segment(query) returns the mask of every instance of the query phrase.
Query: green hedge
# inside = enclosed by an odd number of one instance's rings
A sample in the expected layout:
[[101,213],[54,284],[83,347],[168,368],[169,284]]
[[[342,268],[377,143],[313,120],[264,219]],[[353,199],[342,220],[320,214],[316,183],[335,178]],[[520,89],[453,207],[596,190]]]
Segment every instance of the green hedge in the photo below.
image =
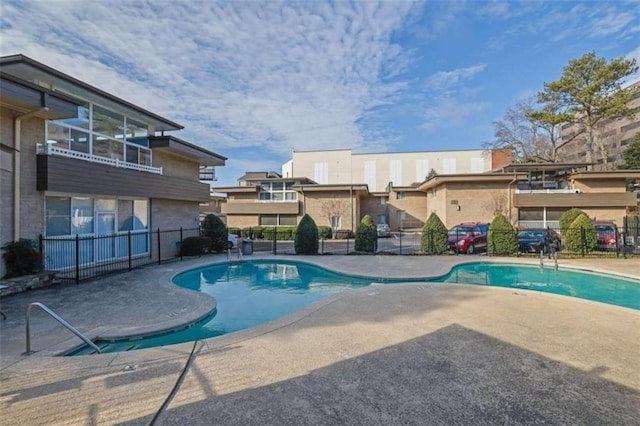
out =
[[5,278],[13,277],[31,274],[39,272],[43,270],[43,262],[35,241],[28,239],[20,239],[20,240],[7,243],[0,248],[6,252],[1,255],[5,263],[6,271]]
[[294,245],[296,254],[310,255],[314,255],[318,253],[319,242],[318,237],[318,229],[313,219],[307,214],[305,214],[298,225],[295,235]]
[[355,234],[350,230],[337,230],[335,233],[335,239],[351,239],[355,237]]
[[591,252],[597,246],[597,233],[593,224],[587,215],[583,213],[576,218],[571,224],[565,234],[565,247],[570,251],[576,253],[580,253],[584,250],[585,253]]
[[503,215],[497,215],[490,224],[487,236],[487,251],[489,254],[504,255],[508,255],[515,254],[518,250],[518,245],[517,234],[507,218]]
[[560,217],[559,222],[560,228],[560,232],[564,235],[575,219],[579,216],[585,212],[577,208],[571,208],[563,213]]
[[212,243],[211,238],[207,237],[194,236],[183,239],[180,245],[180,255],[185,256],[198,256],[206,252],[210,248]]
[[260,235],[267,240],[273,240],[274,236],[274,229],[277,240],[294,240],[296,232],[297,227],[285,227],[281,226],[276,228],[272,227],[264,227],[264,229],[261,229]]
[[369,215],[365,215],[362,219],[356,231],[355,242],[355,251],[357,252],[370,253],[375,254],[377,243],[377,228],[371,217]]
[[331,227],[327,226],[318,226],[319,238],[324,239],[331,239],[333,236],[333,232]]
[[423,253],[434,254],[444,254],[449,250],[448,237],[448,231],[444,224],[436,213],[432,213],[425,223],[422,230],[421,245],[421,250]]
[[227,250],[228,239],[226,226],[219,217],[213,214],[209,214],[204,219],[202,223],[202,231],[204,236],[210,238],[212,244],[208,248],[209,251],[221,252]]

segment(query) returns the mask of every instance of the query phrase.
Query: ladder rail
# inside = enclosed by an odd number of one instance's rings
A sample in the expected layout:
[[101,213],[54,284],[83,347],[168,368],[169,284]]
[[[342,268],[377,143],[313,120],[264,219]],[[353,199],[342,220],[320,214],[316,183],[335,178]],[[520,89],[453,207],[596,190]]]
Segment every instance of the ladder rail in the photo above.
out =
[[32,308],[36,306],[40,308],[49,315],[74,334],[99,353],[101,353],[101,349],[87,337],[45,305],[39,302],[33,302],[28,305],[25,312],[26,334],[26,350],[25,354],[31,354],[31,334],[30,317]]

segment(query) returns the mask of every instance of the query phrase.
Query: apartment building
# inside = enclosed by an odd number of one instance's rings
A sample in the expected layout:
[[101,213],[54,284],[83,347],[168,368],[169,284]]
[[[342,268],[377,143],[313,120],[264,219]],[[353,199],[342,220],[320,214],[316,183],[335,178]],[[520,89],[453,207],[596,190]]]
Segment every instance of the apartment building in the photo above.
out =
[[[130,232],[134,234],[133,255],[146,256],[155,248],[150,245],[150,231],[154,229],[194,228],[199,226],[199,204],[209,200],[210,186],[199,181],[199,168],[223,166],[227,158],[167,133],[180,130],[183,126],[22,55],[0,57],[0,245],[23,238],[36,239],[41,235],[47,238],[111,235]],[[81,264],[91,264],[126,255],[127,248],[108,242],[97,248],[93,241],[82,244]],[[63,260],[57,255],[58,265],[46,264],[49,269],[67,266],[75,257],[75,253],[67,252]]]
[[512,162],[512,153],[510,149],[442,151],[428,151],[393,153],[354,153],[349,149],[342,150],[306,151],[294,151],[291,159],[282,166],[282,177],[306,176],[319,184],[366,184],[372,193],[387,191],[389,184],[399,187],[406,187],[425,181],[432,170],[438,174],[453,174],[484,173]]
[[[639,90],[629,104],[629,107],[635,110],[636,114],[634,118],[609,119],[601,120],[595,129],[594,152],[595,169],[608,170],[614,169],[623,163],[622,153],[633,140],[634,136],[640,131],[640,92]],[[576,162],[585,161],[586,154],[585,145],[585,134],[579,124],[569,123],[561,126],[560,137],[560,143],[570,141],[558,151],[559,160],[565,162]],[[640,88],[640,81],[630,87]]]

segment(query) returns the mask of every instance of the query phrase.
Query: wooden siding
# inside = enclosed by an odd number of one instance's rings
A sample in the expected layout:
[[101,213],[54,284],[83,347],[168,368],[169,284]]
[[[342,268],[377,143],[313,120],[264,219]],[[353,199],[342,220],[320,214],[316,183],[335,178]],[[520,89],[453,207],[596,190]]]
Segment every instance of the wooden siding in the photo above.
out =
[[299,203],[297,202],[252,202],[240,203],[228,202],[222,205],[222,213],[225,214],[294,214],[298,215],[300,210]]
[[74,194],[104,195],[111,196],[152,198],[189,201],[205,202],[209,200],[210,186],[196,181],[132,170],[113,167],[106,165],[80,160],[54,156],[37,155],[37,189],[41,191],[51,191]]
[[515,194],[514,201],[514,206],[519,208],[526,207],[609,207],[615,206],[622,207],[637,206],[637,194],[632,192],[616,193],[611,192],[609,193],[589,193],[567,194]]

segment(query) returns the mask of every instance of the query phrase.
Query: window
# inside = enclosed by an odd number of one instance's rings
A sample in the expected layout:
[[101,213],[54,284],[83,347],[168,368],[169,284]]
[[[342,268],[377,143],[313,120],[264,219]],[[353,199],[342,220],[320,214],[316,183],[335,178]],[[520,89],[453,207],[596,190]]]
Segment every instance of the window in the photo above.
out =
[[427,179],[427,177],[429,173],[429,160],[427,159],[417,159],[416,162],[416,182],[422,182]]
[[297,192],[291,188],[293,187],[293,182],[264,182],[259,184],[260,190],[258,197],[259,201],[272,201],[276,202],[283,201],[297,201]]
[[328,184],[328,162],[322,162],[320,163],[314,163],[314,180],[319,184]]
[[396,194],[396,199],[398,200],[402,200],[406,199],[406,192],[402,191],[398,191]]
[[[105,228],[96,229],[96,217],[104,219],[105,214],[117,221],[117,228],[113,229],[109,228],[110,232],[143,230],[148,229],[148,200],[141,199],[136,200],[97,199],[86,197],[58,197],[46,196],[45,201],[45,232],[47,236],[82,235],[105,233]],[[98,225],[104,225],[103,219]]]
[[87,103],[83,106],[78,107],[78,116],[74,118],[48,121],[46,127],[46,139],[48,143],[55,143],[57,147],[65,149],[128,162],[136,164],[152,165],[151,152],[148,147],[148,126],[143,123],[130,119],[119,113],[111,111],[100,106]]
[[454,158],[447,158],[443,159],[443,173],[446,174],[452,174],[456,173],[456,159]]
[[402,160],[389,160],[389,182],[391,182],[395,185],[402,185]]
[[368,185],[369,191],[377,191],[376,178],[376,163],[374,159],[370,161],[364,161],[364,183]]
[[262,226],[276,226],[277,224],[277,215],[260,215],[259,220],[259,225]]
[[341,217],[337,215],[335,215],[331,217],[331,224],[332,228],[336,229],[340,229],[341,227]]
[[297,224],[297,216],[295,215],[280,215],[279,218],[279,222],[280,226],[296,226]]
[[47,236],[53,236],[70,235],[70,197],[46,197],[45,217],[46,222],[45,231]]
[[386,205],[388,201],[388,200],[386,196],[382,196],[384,197],[380,197],[380,205]]
[[377,215],[377,222],[378,224],[382,224],[386,223],[386,215]]
[[484,159],[482,158],[471,158],[471,173],[482,173],[484,170]]
[[400,211],[397,211],[397,219],[400,220],[404,220],[406,217],[406,212],[402,210],[398,210]]

